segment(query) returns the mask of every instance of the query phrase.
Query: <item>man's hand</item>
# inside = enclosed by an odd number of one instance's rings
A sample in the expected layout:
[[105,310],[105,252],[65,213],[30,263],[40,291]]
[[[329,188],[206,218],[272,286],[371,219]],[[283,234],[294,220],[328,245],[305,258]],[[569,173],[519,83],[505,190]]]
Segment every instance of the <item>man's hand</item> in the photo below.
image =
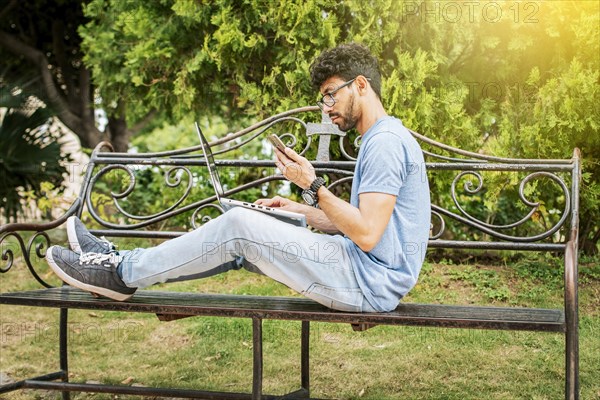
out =
[[283,210],[299,213],[305,215],[310,226],[326,233],[336,234],[340,232],[329,220],[323,211],[310,206],[293,201],[279,196],[276,196],[270,199],[259,199],[254,203],[257,204],[269,207],[279,208]]
[[297,154],[293,149],[285,148],[285,153],[284,153],[275,148],[276,159],[275,163],[282,173],[285,178],[299,186],[300,188],[305,189],[309,187],[316,178],[314,168],[307,159]]
[[270,199],[259,199],[254,203],[256,204],[275,208],[279,208],[283,210],[299,213],[305,214],[307,206],[301,204],[280,196],[276,196]]

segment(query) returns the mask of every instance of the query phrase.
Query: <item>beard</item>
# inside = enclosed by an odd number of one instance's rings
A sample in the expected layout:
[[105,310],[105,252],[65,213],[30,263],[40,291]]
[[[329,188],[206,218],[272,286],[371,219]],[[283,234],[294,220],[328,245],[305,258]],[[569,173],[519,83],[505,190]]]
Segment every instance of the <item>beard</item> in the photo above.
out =
[[358,121],[358,117],[354,111],[354,94],[351,98],[345,109],[341,112],[336,112],[329,114],[329,117],[333,119],[336,118],[336,121],[334,122],[342,132],[346,132],[354,128]]

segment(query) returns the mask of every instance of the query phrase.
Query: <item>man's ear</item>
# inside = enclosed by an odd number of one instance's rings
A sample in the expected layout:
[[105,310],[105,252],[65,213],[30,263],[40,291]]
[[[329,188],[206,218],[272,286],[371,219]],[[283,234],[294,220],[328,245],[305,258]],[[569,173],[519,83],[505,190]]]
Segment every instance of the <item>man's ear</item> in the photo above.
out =
[[362,75],[358,75],[355,81],[357,86],[358,91],[359,89],[359,94],[363,95],[367,93],[370,84],[369,83],[367,79],[367,78]]

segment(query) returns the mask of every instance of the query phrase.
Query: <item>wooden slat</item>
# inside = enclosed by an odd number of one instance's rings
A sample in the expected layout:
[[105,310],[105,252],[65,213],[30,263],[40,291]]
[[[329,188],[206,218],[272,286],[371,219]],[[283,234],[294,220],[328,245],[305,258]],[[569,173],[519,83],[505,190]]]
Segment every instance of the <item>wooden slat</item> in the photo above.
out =
[[81,290],[65,286],[63,287],[23,292],[8,293],[0,295],[0,304],[61,308],[91,309],[98,310],[140,312],[160,314],[166,319],[176,319],[183,316],[217,316],[293,320],[305,320],[327,322],[341,322],[354,324],[404,325],[454,327],[467,328],[525,330],[565,332],[565,321],[563,311],[558,309],[543,309],[445,305],[401,303],[395,311],[387,313],[351,313],[332,310],[306,298],[228,295],[140,290],[129,301],[119,302],[104,298],[96,298]]

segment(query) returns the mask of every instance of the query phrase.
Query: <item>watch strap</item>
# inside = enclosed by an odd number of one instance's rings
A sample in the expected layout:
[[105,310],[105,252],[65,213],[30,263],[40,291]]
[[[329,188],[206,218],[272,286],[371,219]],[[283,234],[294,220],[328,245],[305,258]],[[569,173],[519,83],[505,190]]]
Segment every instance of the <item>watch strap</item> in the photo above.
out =
[[310,190],[316,195],[319,188],[325,184],[325,182],[324,178],[320,177],[316,177],[314,181],[312,182],[310,186]]
[[324,178],[320,177],[316,177],[309,187],[303,191],[303,197],[308,195],[308,201],[305,197],[305,201],[310,205],[314,207],[318,207],[318,196],[317,191],[318,193],[319,188],[325,184]]

